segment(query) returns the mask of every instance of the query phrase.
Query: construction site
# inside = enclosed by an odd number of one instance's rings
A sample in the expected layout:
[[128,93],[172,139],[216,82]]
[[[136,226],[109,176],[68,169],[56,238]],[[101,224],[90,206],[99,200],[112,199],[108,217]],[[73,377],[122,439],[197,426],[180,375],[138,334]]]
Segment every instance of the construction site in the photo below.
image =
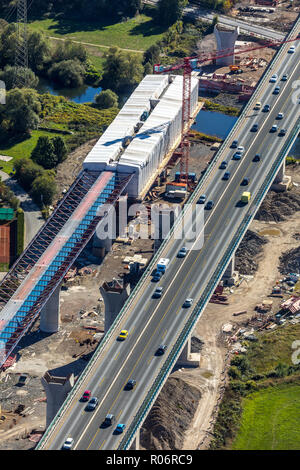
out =
[[[189,142],[189,129],[202,106],[201,97],[214,92],[220,102],[243,102],[248,100],[279,45],[262,46],[256,43],[237,41],[234,50],[200,56],[200,70],[192,71],[190,63],[184,62],[177,67],[185,72],[183,76],[165,74],[174,71],[176,67],[160,70],[163,74],[147,75],[138,86],[113,122],[97,141],[90,142],[75,151],[59,168],[57,176],[61,194],[70,186],[81,167],[86,171],[130,176],[126,189],[128,199],[133,202],[143,202],[148,215],[136,213],[127,221],[125,233],[119,233],[109,246],[90,240],[71,266],[66,269],[62,278],[60,298],[60,325],[57,332],[47,333],[40,328],[40,319],[36,318],[2,366],[0,374],[0,449],[33,450],[46,428],[46,395],[42,380],[47,374],[53,378],[74,377],[75,382],[100,343],[107,329],[105,323],[105,291],[132,291],[163,239],[153,240],[151,235],[157,227],[152,226],[148,216],[153,205],[171,211],[173,203],[183,205],[188,199],[219,148],[205,141]],[[141,433],[141,446],[145,449],[206,449],[209,444],[209,436],[226,381],[226,370],[231,356],[237,352],[243,352],[242,339],[254,340],[261,330],[282,328],[286,322],[293,324],[300,323],[300,281],[299,246],[300,174],[298,164],[286,169],[293,182],[288,193],[268,194],[236,253],[235,270],[232,280],[220,282],[194,331],[191,350],[201,352],[200,367],[195,369],[177,368],[170,376],[144,424]],[[178,417],[174,412],[178,403],[184,403],[185,412]],[[63,194],[53,207],[53,213],[65,200]],[[143,228],[149,237],[142,239],[138,236]],[[173,416],[174,426],[170,426],[170,416]],[[271,203],[276,196],[276,204]]]

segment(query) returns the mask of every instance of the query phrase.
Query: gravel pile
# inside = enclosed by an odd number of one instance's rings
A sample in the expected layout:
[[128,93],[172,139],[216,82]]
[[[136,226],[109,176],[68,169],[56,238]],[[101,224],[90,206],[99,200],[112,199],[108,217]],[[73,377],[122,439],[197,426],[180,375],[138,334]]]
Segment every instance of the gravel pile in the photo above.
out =
[[263,250],[263,245],[269,241],[266,238],[250,230],[248,230],[245,235],[236,252],[235,263],[235,267],[238,272],[245,275],[249,275],[257,271],[258,267],[258,263],[259,257]]
[[171,377],[167,381],[152,408],[145,421],[141,430],[140,442],[142,447],[148,450],[168,450],[181,449],[183,444],[183,436],[186,429],[188,428],[197,408],[201,395],[200,391],[179,378]]
[[300,246],[298,247],[290,250],[282,254],[279,259],[279,269],[282,274],[296,273],[300,273]]
[[295,212],[300,210],[300,193],[295,190],[291,190],[291,191],[279,193],[271,192],[267,194],[258,211],[255,217],[256,220],[267,221],[273,221],[277,222],[286,220],[290,216],[294,214]]

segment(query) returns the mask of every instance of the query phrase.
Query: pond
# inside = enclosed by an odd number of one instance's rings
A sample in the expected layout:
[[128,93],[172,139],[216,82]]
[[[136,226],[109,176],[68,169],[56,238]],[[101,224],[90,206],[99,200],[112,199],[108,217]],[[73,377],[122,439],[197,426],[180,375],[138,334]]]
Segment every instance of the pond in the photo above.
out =
[[196,118],[196,123],[191,128],[205,134],[215,136],[224,139],[228,134],[238,118],[236,117],[230,116],[217,112],[200,110]]
[[82,103],[93,102],[95,96],[101,92],[102,88],[100,87],[95,88],[91,86],[85,85],[73,88],[64,88],[59,85],[44,78],[40,78],[39,83],[37,87],[37,91],[42,94],[47,93],[58,96],[63,96],[77,103]]

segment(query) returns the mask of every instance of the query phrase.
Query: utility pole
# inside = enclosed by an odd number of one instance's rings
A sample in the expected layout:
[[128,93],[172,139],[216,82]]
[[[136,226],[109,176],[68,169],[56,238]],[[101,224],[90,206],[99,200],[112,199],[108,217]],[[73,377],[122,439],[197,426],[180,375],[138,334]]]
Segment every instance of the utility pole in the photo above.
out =
[[20,87],[28,86],[26,74],[28,67],[28,42],[27,19],[27,0],[18,0],[17,11],[17,40],[15,56],[15,66],[14,87]]

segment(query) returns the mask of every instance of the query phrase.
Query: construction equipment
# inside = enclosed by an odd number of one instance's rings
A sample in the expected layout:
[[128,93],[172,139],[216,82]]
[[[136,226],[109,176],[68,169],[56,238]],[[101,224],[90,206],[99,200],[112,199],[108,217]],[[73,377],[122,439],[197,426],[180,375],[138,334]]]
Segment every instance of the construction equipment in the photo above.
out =
[[233,73],[243,73],[243,71],[239,65],[230,65],[229,68],[230,68],[230,72]]
[[[198,68],[206,62],[211,62],[215,63],[217,59],[236,55],[233,47],[216,52],[216,51],[207,53],[203,52],[202,54],[189,57],[185,57],[181,63],[173,66],[164,66],[160,64],[155,64],[153,69],[155,73],[159,74],[183,70],[183,83],[182,106],[182,121],[181,132],[180,155],[181,158],[180,163],[180,178],[182,182],[188,182],[188,171],[190,148],[189,136],[188,135],[190,125],[193,121],[193,117],[191,115],[191,75],[193,70]],[[268,47],[275,47],[280,46],[285,43],[292,42],[300,39],[300,34],[297,37],[282,41],[269,41],[259,45],[239,49],[238,54],[240,54]]]

